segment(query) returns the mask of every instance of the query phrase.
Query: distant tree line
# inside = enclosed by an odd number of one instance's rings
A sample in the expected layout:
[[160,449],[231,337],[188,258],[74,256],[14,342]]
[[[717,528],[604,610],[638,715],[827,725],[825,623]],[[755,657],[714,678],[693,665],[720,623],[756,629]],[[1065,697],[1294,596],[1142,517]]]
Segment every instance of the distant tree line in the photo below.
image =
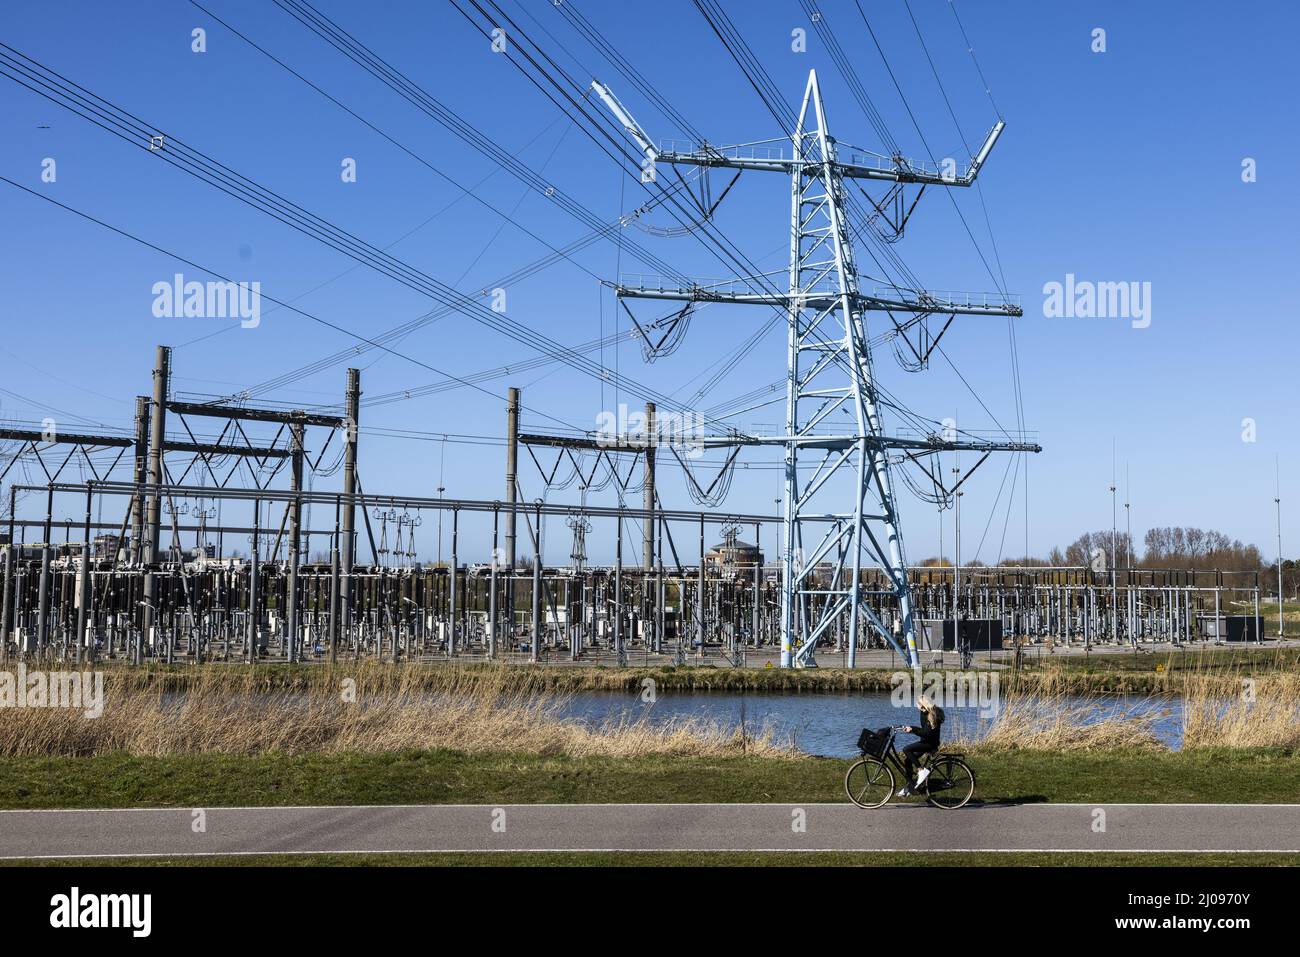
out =
[[[1209,571],[1261,571],[1261,582],[1276,583],[1277,562],[1266,558],[1257,546],[1244,543],[1221,532],[1193,527],[1166,526],[1147,530],[1140,551],[1126,532],[1106,530],[1085,532],[1063,549],[1055,546],[1046,558],[1030,557],[1004,559],[998,562],[998,566],[1015,567],[1069,566],[1092,567],[1100,571],[1133,568]],[[1300,561],[1286,559],[1283,563],[1284,591],[1290,597],[1300,586]],[[919,567],[949,567],[953,563],[946,557],[931,557],[919,563]],[[963,561],[963,566],[978,567],[985,564],[977,561]]]
[[1221,532],[1193,527],[1166,526],[1151,528],[1146,532],[1140,554],[1127,533],[1107,530],[1084,533],[1066,548],[1063,554],[1054,549],[1053,556],[1061,556],[1065,565],[1090,565],[1106,569],[1113,567],[1124,569],[1129,567],[1155,569],[1253,571],[1269,567],[1258,547],[1233,538]]
[[1218,531],[1187,527],[1151,528],[1146,534],[1144,562],[1150,567],[1174,567],[1195,569],[1254,570],[1265,566],[1265,561],[1258,547],[1245,544]]

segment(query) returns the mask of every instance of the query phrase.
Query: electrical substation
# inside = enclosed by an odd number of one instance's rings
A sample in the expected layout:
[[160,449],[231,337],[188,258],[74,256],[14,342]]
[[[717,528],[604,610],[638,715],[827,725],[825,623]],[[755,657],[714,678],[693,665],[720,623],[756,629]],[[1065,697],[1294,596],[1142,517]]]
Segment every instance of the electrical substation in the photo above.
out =
[[[0,640],[6,656],[159,661],[499,660],[860,666],[870,658],[916,666],[927,653],[1002,654],[1261,638],[1259,574],[1136,568],[1115,558],[1081,567],[911,565],[898,498],[910,494],[942,511],[960,504],[963,484],[990,456],[1031,456],[1042,449],[1025,427],[1017,385],[1017,427],[986,436],[947,428],[907,407],[880,381],[877,358],[892,352],[906,372],[926,372],[948,328],[970,316],[1022,318],[1020,301],[1008,292],[942,293],[922,284],[894,251],[922,197],[975,188],[1006,126],[1000,115],[963,164],[906,159],[847,66],[836,36],[820,13],[810,19],[881,141],[882,152],[854,146],[833,134],[817,71],[810,70],[795,110],[715,3],[697,4],[773,117],[775,137],[722,147],[688,122],[615,51],[605,51],[627,87],[676,121],[690,141],[655,141],[607,82],[569,77],[520,23],[510,22],[511,40],[525,55],[510,60],[645,188],[647,201],[610,224],[555,187],[305,3],[284,1],[286,12],[592,233],[506,278],[526,277],[592,242],[613,236],[641,271],[601,278],[648,362],[673,353],[697,310],[747,307],[768,322],[737,350],[743,359],[770,328],[781,329],[782,378],[703,411],[589,358],[606,340],[571,349],[345,232],[59,75],[14,49],[4,54],[4,74],[168,163],[440,304],[533,349],[573,374],[613,382],[636,401],[637,426],[577,434],[521,427],[521,389],[511,387],[503,397],[504,473],[480,477],[473,499],[402,493],[402,487],[429,487],[423,476],[368,472],[360,370],[348,369],[340,402],[309,409],[173,393],[171,349],[158,346],[150,391],[136,400],[134,433],[96,434],[51,428],[4,427],[3,598]],[[715,212],[752,184],[790,185],[787,229],[788,266],[763,272],[715,227]],[[742,450],[779,454],[778,513],[750,514],[725,507]],[[634,238],[630,224],[659,239],[692,235],[736,270],[723,280],[686,276]],[[655,470],[681,468],[694,509],[666,503]],[[737,416],[773,404],[784,408],[784,426],[764,433],[739,426]],[[684,446],[721,456],[714,479],[697,478]],[[567,4],[555,10],[593,43],[592,25]],[[958,474],[940,461],[945,452],[975,460]],[[357,342],[393,353],[391,333]],[[667,315],[647,317],[653,302],[669,303]],[[643,223],[653,211],[673,225]],[[469,16],[486,33],[495,21]],[[593,504],[611,490],[616,504]]]

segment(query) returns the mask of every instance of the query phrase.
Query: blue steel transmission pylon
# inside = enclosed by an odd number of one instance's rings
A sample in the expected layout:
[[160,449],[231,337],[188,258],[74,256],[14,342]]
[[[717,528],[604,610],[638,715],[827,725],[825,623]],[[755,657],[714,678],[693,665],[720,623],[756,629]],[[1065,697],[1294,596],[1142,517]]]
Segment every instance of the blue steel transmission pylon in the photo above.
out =
[[[815,71],[811,71],[791,144],[792,154],[761,146],[719,148],[706,145],[689,151],[658,150],[609,89],[597,81],[593,88],[645,152],[650,171],[659,163],[787,173],[791,178],[791,241],[787,289],[777,290],[766,275],[682,288],[657,281],[619,282],[619,297],[755,304],[779,307],[788,313],[786,423],[784,435],[767,437],[731,435],[707,439],[705,445],[781,445],[784,449],[784,532],[782,545],[781,666],[814,665],[813,649],[837,620],[848,622],[848,665],[855,665],[859,620],[865,620],[917,667],[917,642],[900,521],[891,474],[890,450],[919,455],[948,450],[1039,451],[1037,444],[1018,442],[949,441],[936,435],[911,440],[886,435],[863,317],[867,311],[1020,316],[1021,310],[1008,300],[991,304],[986,297],[940,298],[919,290],[889,289],[883,296],[865,294],[859,284],[845,198],[846,178],[946,186],[970,186],[1004,127],[1000,120],[962,176],[919,169],[898,159],[887,162],[841,161],[828,127]],[[895,634],[865,600],[861,574],[864,553],[888,577],[888,592],[897,602],[899,634]],[[845,502],[844,481],[830,485],[835,476],[847,476],[856,492]],[[852,431],[843,426],[841,409],[852,417]]]

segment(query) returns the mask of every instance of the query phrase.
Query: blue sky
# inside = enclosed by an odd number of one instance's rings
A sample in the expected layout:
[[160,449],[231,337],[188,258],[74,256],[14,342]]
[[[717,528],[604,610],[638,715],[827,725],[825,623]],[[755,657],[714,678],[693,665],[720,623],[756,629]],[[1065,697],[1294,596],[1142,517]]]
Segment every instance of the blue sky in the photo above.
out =
[[[1026,424],[1045,448],[1028,466],[1028,529],[1021,473],[1008,509],[1007,460],[990,460],[965,488],[962,555],[985,560],[1047,550],[1109,523],[1113,441],[1123,502],[1128,470],[1134,535],[1167,523],[1214,527],[1274,554],[1274,460],[1280,460],[1286,552],[1300,542],[1300,454],[1294,441],[1297,231],[1294,38],[1300,17],[1292,3],[1265,3],[1228,17],[1218,3],[1049,3],[958,0],[957,8],[1007,129],[979,180],[997,248],[990,242],[980,193],[954,191],[982,251],[1026,306],[1015,327]],[[270,3],[203,0],[203,6],[514,221],[503,221],[186,2],[24,4],[6,13],[3,42],[267,187],[447,284],[470,294],[547,252],[519,226],[559,247],[586,229],[455,138]],[[152,315],[152,284],[193,270],[0,182],[5,381],[0,416],[26,422],[54,416],[65,429],[130,429],[134,396],[148,391],[154,344],[175,346],[173,391],[205,395],[233,393],[350,345],[348,337],[267,304],[259,328]],[[0,84],[0,175],[105,221],[366,337],[431,309],[429,299],[274,221],[5,79]],[[639,204],[645,195],[446,2],[319,3],[317,7],[433,95],[606,221]],[[502,495],[502,447],[461,436],[501,436],[506,385],[524,388],[524,427],[595,426],[597,413],[634,398],[556,364],[489,382],[363,410],[362,476],[369,490],[493,499]],[[718,144],[777,136],[775,123],[692,3],[594,4],[576,6],[681,114]],[[938,156],[961,156],[997,119],[946,0],[909,0],[961,128],[956,130],[901,0],[862,3],[927,142]],[[943,343],[962,377],[944,363],[911,375],[883,348],[875,358],[880,381],[922,415],[978,432],[1016,424],[1007,319],[959,318]],[[789,100],[799,99],[810,67],[818,69],[832,127],[840,141],[881,148],[796,1],[722,4]],[[563,343],[580,343],[627,326],[595,279],[640,268],[609,241],[508,288],[508,315]],[[680,399],[767,317],[763,309],[703,308],[678,352],[647,367],[633,345],[603,355],[607,365]],[[993,290],[994,284],[947,198],[934,189],[924,196],[897,251],[929,289]],[[718,211],[717,227],[766,268],[781,269],[788,250],[788,183],[778,176],[745,175]],[[545,0],[502,3],[575,76],[606,79],[655,139],[686,136],[602,61]],[[403,339],[399,351],[458,376],[535,357],[535,351],[454,314]],[[887,126],[908,156],[928,156],[852,0],[820,4]],[[1066,278],[1151,283],[1151,323],[1043,316],[1043,285]],[[780,483],[771,452],[752,452],[732,487],[726,510],[772,513]],[[784,336],[775,332],[701,403],[711,406],[783,375]],[[368,397],[438,381],[438,375],[398,357],[371,352],[359,358]],[[691,238],[660,239],[629,228],[628,234],[688,275],[719,278],[725,269]],[[339,401],[345,362],[262,397],[298,406]],[[909,558],[936,553],[939,522],[933,507],[904,497]],[[668,503],[689,508],[678,469],[663,470]],[[528,458],[520,475],[529,500],[544,490]],[[547,558],[562,561],[564,529],[554,526]],[[746,417],[745,422],[776,425],[780,405]],[[791,51],[791,30],[808,29],[807,53]],[[193,28],[207,29],[207,53],[191,52]],[[342,158],[357,160],[357,182],[341,182]],[[41,182],[44,158],[57,160],[57,182]],[[1242,182],[1242,159],[1256,160],[1258,181]],[[1091,52],[1093,29],[1106,30],[1106,52]],[[1256,421],[1257,441],[1242,442],[1244,418]],[[549,492],[548,501],[574,501],[573,490]],[[374,430],[421,433],[403,440]]]

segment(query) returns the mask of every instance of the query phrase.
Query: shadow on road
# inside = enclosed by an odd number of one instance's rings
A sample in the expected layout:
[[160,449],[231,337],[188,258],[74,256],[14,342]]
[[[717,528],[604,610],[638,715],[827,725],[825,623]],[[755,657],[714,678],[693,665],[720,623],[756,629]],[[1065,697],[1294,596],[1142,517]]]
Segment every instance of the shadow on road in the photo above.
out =
[[965,806],[971,808],[985,808],[1014,807],[1028,804],[1047,803],[1049,799],[1043,795],[1024,795],[1018,796],[984,800],[976,798],[972,800]]

